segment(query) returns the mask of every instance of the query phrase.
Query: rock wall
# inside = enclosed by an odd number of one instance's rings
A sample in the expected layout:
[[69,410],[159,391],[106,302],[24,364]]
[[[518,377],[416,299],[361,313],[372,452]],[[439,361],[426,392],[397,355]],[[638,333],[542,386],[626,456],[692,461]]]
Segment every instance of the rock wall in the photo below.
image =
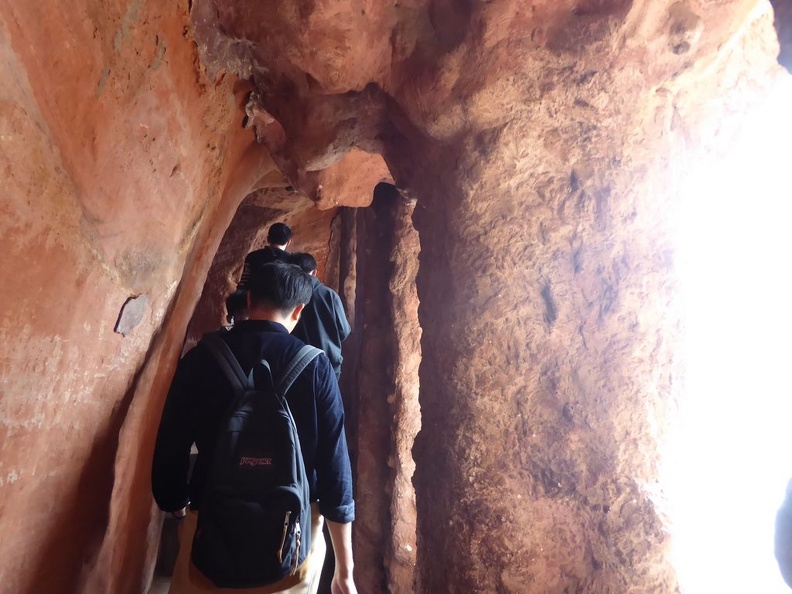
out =
[[391,447],[387,463],[391,473],[387,491],[390,501],[390,530],[385,556],[389,592],[393,594],[406,594],[414,592],[415,567],[417,555],[415,491],[412,482],[415,466],[412,456],[414,442],[421,425],[418,370],[421,359],[421,330],[418,317],[418,299],[416,283],[420,239],[412,221],[415,203],[399,195],[393,201],[393,247],[391,251],[392,274],[389,284],[391,298],[390,311],[394,331],[395,355],[392,364],[394,383],[394,393],[388,396],[391,414]]
[[391,205],[385,196],[379,195],[369,208],[357,211],[358,254],[356,272],[356,342],[359,349],[353,369],[345,361],[343,375],[349,369],[355,376],[352,381],[353,389],[345,391],[351,418],[354,422],[351,446],[356,453],[354,457],[356,516],[354,531],[356,577],[364,591],[387,592],[387,579],[384,564],[384,554],[389,542],[389,500],[387,496],[389,473],[390,438],[392,429],[388,398],[393,392],[393,373],[392,364],[395,354],[393,322],[390,314],[388,285],[391,275],[389,257],[392,244],[393,219],[390,215]]
[[[421,235],[419,290],[423,357],[420,374],[423,429],[415,450],[418,521],[417,592],[674,592],[677,584],[669,562],[658,453],[680,381],[670,232],[676,181],[695,152],[729,140],[719,132],[723,119],[751,108],[754,96],[780,73],[770,3],[740,0],[713,3],[636,0],[483,3],[416,0],[377,5],[322,0],[270,6],[249,0],[180,2],[161,6],[144,0],[74,1],[65,11],[51,3],[11,2],[0,5],[0,143],[6,193],[0,205],[1,273],[9,282],[0,296],[0,511],[0,590],[10,592],[145,592],[160,525],[149,494],[149,462],[160,410],[188,325],[218,248],[243,199],[258,189],[293,185],[300,196],[274,207],[290,213],[305,207],[305,196],[325,208],[366,205],[377,182],[391,178],[415,203],[414,223]],[[342,241],[338,267],[347,300],[356,292],[354,262],[361,254]],[[788,3],[774,2],[783,60],[788,53]],[[222,255],[212,278],[227,280],[236,258]],[[378,519],[392,514],[399,497],[378,501]],[[329,228],[330,210],[314,220],[320,236]],[[399,345],[415,344],[413,333],[395,336]],[[355,225],[345,220],[340,235],[348,238]],[[353,307],[357,327],[369,322]],[[403,212],[392,223],[404,230]]]
[[[251,155],[241,161],[253,136],[236,125],[243,98],[231,79],[209,86],[196,69],[196,55],[187,29],[187,2],[164,7],[139,1],[97,3],[77,0],[66,11],[46,3],[10,2],[0,7],[0,95],[0,140],[4,190],[0,223],[2,276],[9,281],[0,295],[0,333],[3,339],[0,388],[0,503],[3,539],[0,545],[0,589],[4,592],[142,592],[155,541],[145,457],[152,444],[151,418],[142,423],[147,411],[154,417],[191,309],[201,285],[201,263],[219,239],[209,220],[224,221],[232,175],[249,176]],[[113,332],[125,301],[140,295],[137,325],[129,324],[125,335]],[[194,276],[185,273],[192,265],[200,268]],[[255,170],[267,166],[256,156]]]
[[[699,10],[696,19],[667,7],[634,4],[628,12],[592,15],[588,32],[603,34],[552,56],[559,62],[530,66],[541,78],[524,78],[518,96],[542,99],[493,107],[505,90],[486,105],[462,102],[460,113],[506,116],[498,126],[462,138],[444,154],[434,150],[414,153],[406,169],[392,165],[397,181],[407,175],[418,199],[415,220],[423,244],[418,282],[424,338],[420,379],[423,428],[415,450],[418,506],[418,592],[678,592],[679,586],[668,556],[672,531],[660,476],[662,448],[682,382],[672,237],[677,177],[711,136],[702,132],[702,121],[750,110],[749,87],[777,74],[769,59],[774,49],[763,44],[771,22],[769,13],[734,13],[732,26],[715,14]],[[655,29],[665,15],[715,36],[718,30],[730,44],[716,53],[717,41],[705,35],[674,43]],[[653,52],[654,60],[640,60],[642,51]],[[517,53],[514,59],[530,63],[532,57]],[[731,103],[720,101],[732,90]]]

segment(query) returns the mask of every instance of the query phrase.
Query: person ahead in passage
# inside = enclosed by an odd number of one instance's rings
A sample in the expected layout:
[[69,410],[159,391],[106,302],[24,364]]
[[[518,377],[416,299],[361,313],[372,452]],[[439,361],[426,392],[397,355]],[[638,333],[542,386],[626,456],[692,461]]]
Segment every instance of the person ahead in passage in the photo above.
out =
[[[201,507],[202,493],[218,432],[233,396],[231,386],[207,347],[200,342],[179,362],[165,405],[156,442],[152,472],[153,494],[160,508],[179,517],[186,516],[181,536],[181,548],[170,590],[172,594],[210,593],[219,591],[190,562],[192,541]],[[292,594],[313,594],[317,591],[325,552],[325,543],[322,533],[322,516],[327,520],[336,561],[331,589],[333,594],[356,594],[351,543],[351,525],[355,511],[350,463],[344,429],[344,410],[335,374],[327,357],[321,353],[296,380],[286,397],[296,424],[309,482],[314,515],[312,547],[304,580],[295,586],[276,591]],[[312,293],[311,277],[295,265],[274,262],[251,270],[248,319],[238,322],[227,332],[220,333],[247,374],[260,359],[267,359],[276,378],[304,344],[291,333]],[[198,455],[194,470],[188,483],[189,454],[193,442],[197,445]],[[273,592],[270,586],[239,591],[254,593]]]
[[275,223],[269,227],[267,239],[268,245],[261,249],[250,252],[245,259],[240,280],[237,286],[237,290],[247,290],[251,273],[253,269],[264,264],[279,261],[284,261],[288,255],[286,249],[291,242],[292,234],[290,227],[283,223]]
[[299,321],[294,329],[293,334],[308,344],[324,350],[330,360],[337,377],[340,378],[341,368],[343,359],[341,347],[344,340],[349,336],[351,329],[347,320],[340,297],[337,293],[319,281],[316,275],[317,269],[317,262],[311,254],[305,253],[296,253],[289,256],[289,261],[297,265],[305,272],[311,275],[313,293],[310,301],[306,306]]

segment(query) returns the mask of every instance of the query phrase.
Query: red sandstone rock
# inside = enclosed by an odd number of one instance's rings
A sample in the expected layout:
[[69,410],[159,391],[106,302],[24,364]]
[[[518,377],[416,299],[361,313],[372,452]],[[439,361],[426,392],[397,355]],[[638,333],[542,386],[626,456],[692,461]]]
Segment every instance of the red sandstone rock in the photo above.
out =
[[357,149],[352,149],[338,162],[310,177],[313,186],[308,194],[313,197],[319,208],[328,208],[336,206],[363,207],[370,205],[373,196],[375,187],[381,182],[389,182],[393,181],[385,163],[380,155],[372,155]]
[[[7,592],[103,591],[132,592],[145,588],[154,550],[146,529],[152,520],[145,465],[154,430],[150,422],[120,436],[121,428],[133,413],[160,407],[163,377],[158,391],[141,387],[136,371],[149,362],[149,376],[159,367],[159,350],[150,351],[152,336],[169,320],[161,337],[170,336],[161,371],[171,370],[188,314],[200,286],[200,274],[182,282],[180,305],[170,309],[188,252],[211,249],[211,232],[199,224],[203,215],[217,213],[222,190],[242,153],[239,134],[228,134],[240,102],[234,97],[232,81],[206,89],[195,74],[195,54],[184,35],[185,7],[164,10],[137,2],[108,2],[101,8],[78,1],[62,12],[46,4],[17,2],[0,7],[0,44],[3,98],[0,119],[4,188],[0,223],[3,246],[2,274],[9,281],[2,293],[2,402],[0,408],[2,542],[0,546],[0,588]],[[149,308],[133,332],[124,338],[112,330],[125,299],[138,293],[150,296]]]
[[[411,481],[414,468],[411,451],[420,423],[418,399],[418,365],[420,361],[420,331],[415,277],[418,263],[419,241],[411,220],[413,206],[402,198],[392,185],[380,184],[370,208],[356,210],[356,242],[357,252],[355,285],[357,304],[354,332],[344,347],[345,359],[342,386],[348,402],[348,413],[354,421],[350,439],[355,454],[357,519],[355,525],[355,549],[358,585],[362,591],[403,593],[412,592],[416,554],[416,527],[415,496]],[[345,376],[354,374],[351,383]]]
[[[214,260],[208,292],[216,291],[239,264],[239,245],[214,259],[228,226],[250,240],[260,232],[232,224],[242,199],[263,187],[323,187],[323,205],[359,199],[385,172],[375,163],[353,178],[344,156],[382,154],[395,182],[416,198],[415,219],[422,243],[419,279],[422,330],[421,403],[424,427],[417,448],[418,592],[675,592],[655,459],[671,403],[677,334],[668,220],[677,169],[712,139],[726,116],[750,108],[757,89],[778,74],[768,4],[742,0],[712,3],[634,1],[461,3],[442,0],[359,5],[342,1],[283,3],[274,8],[250,1],[216,3],[204,0],[173,5],[117,0],[100,4],[77,0],[61,11],[51,3],[11,2],[0,6],[0,142],[5,195],[0,203],[2,258],[0,449],[0,588],[7,592],[143,592],[150,578],[160,523],[149,494],[149,461],[162,403],[188,324]],[[149,310],[126,338],[111,331],[130,294],[150,296]],[[789,58],[789,3],[774,1],[783,61]],[[333,213],[307,215],[304,228],[317,230],[317,251]],[[402,569],[389,564],[385,580],[396,591],[409,591]],[[384,519],[394,509],[375,499],[376,508],[361,510]],[[277,208],[297,218],[279,190]],[[340,268],[349,270],[357,255],[349,252]],[[397,545],[409,527],[395,525]],[[393,492],[403,493],[404,475]]]
[[[349,28],[336,28],[333,47],[326,47],[316,20],[325,8],[306,5],[304,13],[274,16],[248,3],[225,5],[205,47],[219,47],[218,36],[232,48],[245,38],[261,107],[283,126],[285,140],[269,147],[291,180],[338,160],[339,152],[355,146],[383,153],[396,182],[419,198],[415,218],[423,243],[419,280],[424,358],[421,369],[421,399],[424,428],[416,447],[418,511],[418,591],[601,591],[674,592],[678,586],[666,556],[668,541],[662,501],[654,497],[658,476],[645,451],[655,451],[664,440],[663,425],[653,425],[671,397],[670,377],[677,371],[673,345],[677,333],[673,273],[664,254],[670,250],[666,205],[674,192],[657,191],[669,156],[724,89],[737,89],[730,68],[772,76],[772,48],[757,41],[769,32],[769,17],[747,2],[709,8],[683,2],[544,3],[529,11],[517,1],[472,5],[435,2],[412,4],[410,16],[394,21],[389,8],[370,14],[370,30],[391,30],[373,40],[366,55],[357,54]],[[364,486],[359,544],[382,542],[373,527],[385,521],[380,501]],[[376,482],[379,441],[359,442],[363,475]],[[347,68],[319,75],[317,67],[337,64],[341,54],[371,75],[369,87]],[[230,53],[206,51],[201,56],[208,65],[231,64]],[[381,582],[366,562],[360,578],[375,591]],[[282,52],[276,35],[287,35],[296,46]],[[685,121],[668,122],[681,111]],[[381,64],[390,48],[389,69]],[[363,350],[376,357],[373,343]],[[260,29],[249,24],[270,19]]]

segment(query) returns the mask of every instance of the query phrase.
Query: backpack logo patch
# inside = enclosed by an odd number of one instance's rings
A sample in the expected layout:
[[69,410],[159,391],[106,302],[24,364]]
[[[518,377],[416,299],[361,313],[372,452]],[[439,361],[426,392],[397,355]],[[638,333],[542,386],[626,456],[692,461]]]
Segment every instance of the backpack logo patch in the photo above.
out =
[[248,466],[252,467],[263,466],[271,466],[273,463],[273,459],[270,457],[258,457],[242,456],[240,459],[239,466]]

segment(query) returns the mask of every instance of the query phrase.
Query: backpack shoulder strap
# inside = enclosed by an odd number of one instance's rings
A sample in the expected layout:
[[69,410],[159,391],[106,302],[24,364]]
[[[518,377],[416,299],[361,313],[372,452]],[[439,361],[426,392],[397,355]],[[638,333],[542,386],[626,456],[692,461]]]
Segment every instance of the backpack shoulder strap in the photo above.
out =
[[206,346],[220,366],[233,388],[235,393],[241,393],[249,384],[248,378],[244,373],[237,359],[229,347],[227,343],[214,332],[205,335],[200,342]]
[[277,392],[281,395],[285,395],[295,381],[304,370],[319,354],[323,353],[322,350],[310,345],[305,345],[289,363],[281,374],[277,386]]

